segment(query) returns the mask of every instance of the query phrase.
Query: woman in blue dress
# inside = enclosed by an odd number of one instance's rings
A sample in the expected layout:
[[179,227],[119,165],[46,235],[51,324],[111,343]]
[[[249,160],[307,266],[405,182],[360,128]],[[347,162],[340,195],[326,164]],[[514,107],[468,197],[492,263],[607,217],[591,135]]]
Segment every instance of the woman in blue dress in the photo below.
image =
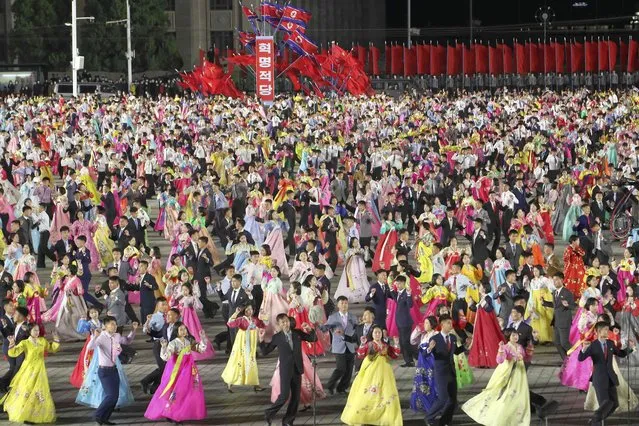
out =
[[[75,403],[93,408],[98,408],[102,402],[104,395],[104,391],[98,376],[99,363],[98,360],[99,356],[98,352],[100,349],[96,348],[96,352],[93,354],[90,365],[76,399]],[[116,365],[118,372],[120,381],[119,388],[119,395],[116,408],[120,408],[128,406],[134,402],[134,398],[129,385],[127,377],[121,364],[119,358],[116,358]]]
[[410,407],[415,411],[427,413],[437,398],[434,375],[434,360],[433,355],[427,352],[428,345],[431,338],[438,333],[435,329],[437,324],[437,319],[433,316],[429,316],[424,319],[423,327],[416,327],[411,336],[411,344],[415,345],[419,344],[419,354],[412,392],[410,398]]

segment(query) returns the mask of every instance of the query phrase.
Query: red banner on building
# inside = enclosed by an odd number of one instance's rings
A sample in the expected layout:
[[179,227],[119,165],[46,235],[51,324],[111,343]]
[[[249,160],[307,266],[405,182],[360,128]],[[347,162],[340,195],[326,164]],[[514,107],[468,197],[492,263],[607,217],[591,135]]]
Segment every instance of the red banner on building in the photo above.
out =
[[256,53],[256,92],[263,103],[273,103],[275,96],[275,53],[273,37],[265,36],[257,36],[255,49]]

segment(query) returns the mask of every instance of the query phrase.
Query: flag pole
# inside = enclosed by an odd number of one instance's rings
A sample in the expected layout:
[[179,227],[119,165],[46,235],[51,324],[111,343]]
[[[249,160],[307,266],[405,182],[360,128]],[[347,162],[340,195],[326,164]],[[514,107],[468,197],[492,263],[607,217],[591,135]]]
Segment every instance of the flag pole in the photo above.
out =
[[298,58],[297,58],[282,71],[276,76],[276,79],[283,75],[286,71],[290,68],[299,60],[303,57],[306,57],[304,56],[298,56]]
[[[275,38],[275,36],[279,30],[281,23],[283,19],[283,13],[282,16],[281,16],[277,26],[276,25],[275,31],[272,36]],[[284,8],[288,7],[290,4],[291,0],[288,0],[284,6]]]

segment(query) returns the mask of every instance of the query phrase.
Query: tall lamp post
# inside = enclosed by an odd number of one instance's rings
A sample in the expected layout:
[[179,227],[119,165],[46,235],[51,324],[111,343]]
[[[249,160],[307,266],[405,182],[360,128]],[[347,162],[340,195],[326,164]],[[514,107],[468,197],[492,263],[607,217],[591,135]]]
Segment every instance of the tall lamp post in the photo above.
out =
[[127,50],[125,54],[127,61],[127,84],[128,92],[131,93],[132,81],[132,61],[135,56],[135,53],[132,49],[131,26],[130,7],[129,0],[126,0],[126,19],[111,21],[106,22],[107,25],[113,24],[117,24],[126,23],[127,37]]
[[79,56],[77,44],[77,20],[85,20],[94,21],[94,17],[77,17],[77,0],[72,0],[72,18],[71,23],[65,23],[66,26],[70,26],[72,33],[72,60],[71,64],[72,68],[72,88],[74,98],[78,96],[78,83],[77,74],[78,70],[83,69],[83,57]]

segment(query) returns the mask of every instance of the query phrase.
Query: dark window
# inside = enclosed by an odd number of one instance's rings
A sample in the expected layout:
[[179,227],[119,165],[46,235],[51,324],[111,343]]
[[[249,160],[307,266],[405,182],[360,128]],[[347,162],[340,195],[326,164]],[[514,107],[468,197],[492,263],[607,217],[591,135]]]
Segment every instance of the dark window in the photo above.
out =
[[229,10],[233,9],[233,0],[210,0],[210,9],[213,10]]

